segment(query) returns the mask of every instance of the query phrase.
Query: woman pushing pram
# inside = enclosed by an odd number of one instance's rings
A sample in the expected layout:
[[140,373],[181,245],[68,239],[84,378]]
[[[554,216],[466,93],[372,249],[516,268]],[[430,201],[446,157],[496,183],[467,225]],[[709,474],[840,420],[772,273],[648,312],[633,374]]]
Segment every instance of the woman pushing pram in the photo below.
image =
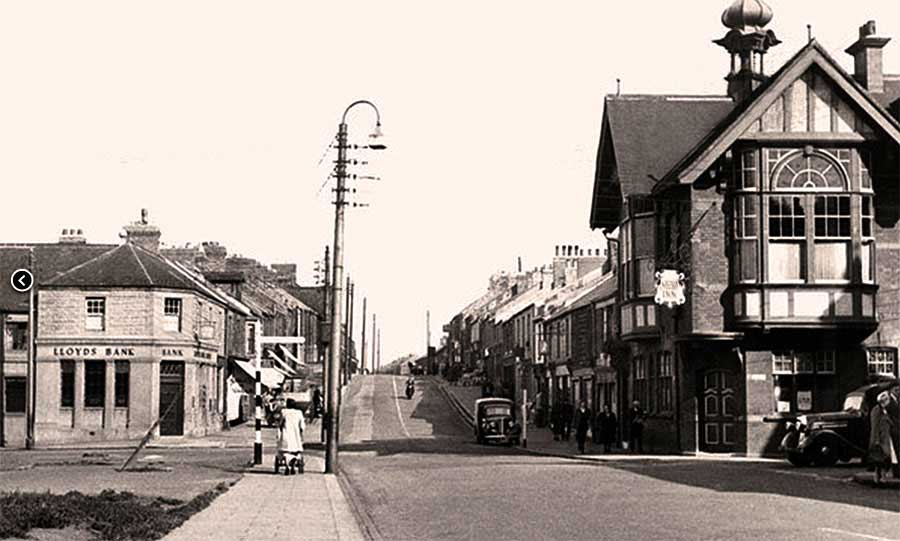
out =
[[302,411],[297,403],[292,399],[288,399],[282,413],[279,428],[278,442],[274,468],[276,475],[283,465],[285,475],[291,475],[304,472],[303,443],[303,433],[305,429],[305,419]]

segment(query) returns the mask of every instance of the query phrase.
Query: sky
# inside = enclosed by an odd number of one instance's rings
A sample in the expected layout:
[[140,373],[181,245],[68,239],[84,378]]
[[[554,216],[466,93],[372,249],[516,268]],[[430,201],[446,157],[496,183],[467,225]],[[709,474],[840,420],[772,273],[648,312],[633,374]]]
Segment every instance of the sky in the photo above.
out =
[[[353,155],[367,163],[350,171],[381,178],[353,183],[352,201],[370,206],[347,208],[345,264],[356,285],[358,318],[363,295],[382,328],[382,362],[426,348],[425,310],[431,311],[432,343],[438,343],[442,325],[484,291],[493,271],[515,269],[518,256],[528,269],[550,262],[555,244],[601,245],[601,235],[588,229],[589,207],[604,95],[615,92],[618,77],[624,93],[724,94],[729,55],[710,42],[726,34],[719,17],[730,0],[537,2],[518,0],[432,2],[410,1],[287,2],[82,0],[1,3],[0,13],[0,177],[5,188],[0,207],[0,242],[53,242],[63,228],[83,228],[90,242],[118,242],[122,225],[138,219],[144,207],[168,246],[216,240],[233,252],[268,263],[297,262],[301,284],[312,282],[313,266],[333,237],[332,185],[327,180],[336,153],[326,153],[345,107],[358,98],[372,100],[380,109],[387,150]],[[851,58],[842,51],[857,38],[859,25],[875,18],[880,36],[900,36],[900,5],[894,0],[768,0],[776,15],[769,26],[784,43],[771,51],[765,64],[772,72],[806,43],[807,23],[818,40],[850,70]],[[364,143],[375,122],[372,110],[355,107],[348,116],[350,143]],[[900,74],[900,46],[894,42],[885,49],[885,71]]]

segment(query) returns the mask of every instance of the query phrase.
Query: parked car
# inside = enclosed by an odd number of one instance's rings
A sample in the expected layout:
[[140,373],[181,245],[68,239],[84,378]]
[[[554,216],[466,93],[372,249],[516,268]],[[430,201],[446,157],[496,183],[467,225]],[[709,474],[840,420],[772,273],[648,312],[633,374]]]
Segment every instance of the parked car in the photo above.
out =
[[520,431],[514,416],[514,404],[511,400],[503,398],[483,398],[475,401],[475,417],[474,428],[476,441],[480,444],[489,443],[502,443],[510,445],[518,444]]
[[796,466],[832,466],[840,460],[845,462],[858,457],[864,457],[867,453],[869,434],[869,414],[876,401],[877,395],[891,387],[897,380],[893,378],[884,378],[875,382],[867,384],[847,394],[845,398],[842,411],[796,415],[781,415],[763,418],[765,422],[778,423],[786,423],[787,433],[781,442],[780,449],[785,452],[787,460]]

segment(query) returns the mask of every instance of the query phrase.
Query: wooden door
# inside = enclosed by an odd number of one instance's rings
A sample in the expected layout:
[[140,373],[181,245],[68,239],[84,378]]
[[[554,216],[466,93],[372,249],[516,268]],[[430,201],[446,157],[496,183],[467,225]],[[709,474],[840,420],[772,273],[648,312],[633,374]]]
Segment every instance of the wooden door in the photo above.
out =
[[716,369],[705,372],[703,379],[703,387],[700,402],[701,417],[700,432],[701,450],[709,452],[734,452],[736,445],[738,425],[735,377],[734,372],[729,370]]
[[180,361],[162,361],[160,368],[160,398],[159,407],[160,415],[166,414],[160,423],[160,435],[166,436],[173,435],[183,435],[184,405],[184,363]]

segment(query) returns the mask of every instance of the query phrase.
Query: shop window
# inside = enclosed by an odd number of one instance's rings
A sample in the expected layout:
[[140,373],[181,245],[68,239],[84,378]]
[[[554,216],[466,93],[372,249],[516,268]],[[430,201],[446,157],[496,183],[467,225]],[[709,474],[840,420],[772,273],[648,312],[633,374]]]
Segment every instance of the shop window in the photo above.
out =
[[60,360],[60,407],[69,408],[74,407],[75,399],[75,362],[71,360]]
[[125,408],[129,407],[130,383],[130,362],[126,360],[115,361],[115,377],[114,381],[115,389],[115,407]]
[[673,379],[674,377],[672,352],[662,352],[659,357],[658,366],[659,370],[658,375],[658,410],[662,412],[668,412],[673,410]]
[[815,388],[827,388],[828,383],[817,383],[821,378],[833,375],[836,370],[836,352],[832,350],[809,352],[799,352],[787,350],[772,352],[776,407],[776,411],[785,413],[798,411],[802,412],[814,410]]
[[23,377],[5,377],[5,413],[26,413],[26,379]]
[[85,361],[84,366],[84,406],[87,408],[102,408],[105,404],[105,395],[106,365],[105,361]]
[[9,350],[14,351],[24,351],[28,349],[28,326],[27,322],[7,322],[5,326],[6,330],[6,345]]
[[105,298],[97,297],[90,297],[86,299],[86,330],[105,330]]
[[178,298],[166,298],[164,301],[164,329],[167,331],[176,332],[180,332],[182,327],[182,299]]
[[893,376],[897,377],[897,368],[898,352],[897,348],[887,348],[880,347],[876,348],[870,348],[867,350],[868,364],[868,374],[873,375]]

